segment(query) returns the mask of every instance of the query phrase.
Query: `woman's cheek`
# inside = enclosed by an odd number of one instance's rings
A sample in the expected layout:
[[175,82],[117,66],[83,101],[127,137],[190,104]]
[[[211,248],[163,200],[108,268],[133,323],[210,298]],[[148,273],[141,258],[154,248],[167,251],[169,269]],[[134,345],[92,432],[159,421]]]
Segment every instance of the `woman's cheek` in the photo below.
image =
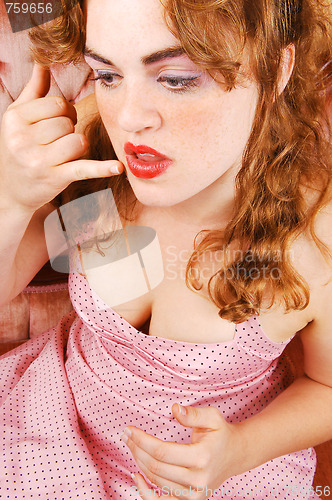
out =
[[107,133],[114,147],[120,138],[120,130],[117,126],[117,113],[118,111],[116,105],[111,105],[108,100],[104,98],[105,99],[97,99],[97,104],[99,112],[101,118]]

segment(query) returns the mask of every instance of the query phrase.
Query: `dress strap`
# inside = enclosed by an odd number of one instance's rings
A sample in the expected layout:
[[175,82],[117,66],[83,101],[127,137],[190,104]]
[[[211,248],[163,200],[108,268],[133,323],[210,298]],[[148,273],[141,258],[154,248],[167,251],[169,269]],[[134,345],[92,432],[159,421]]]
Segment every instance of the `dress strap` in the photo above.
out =
[[273,360],[280,356],[289,341],[277,343],[268,338],[260,324],[258,316],[252,316],[245,321],[236,325],[236,331],[234,339],[241,348],[247,352],[253,355],[266,360]]

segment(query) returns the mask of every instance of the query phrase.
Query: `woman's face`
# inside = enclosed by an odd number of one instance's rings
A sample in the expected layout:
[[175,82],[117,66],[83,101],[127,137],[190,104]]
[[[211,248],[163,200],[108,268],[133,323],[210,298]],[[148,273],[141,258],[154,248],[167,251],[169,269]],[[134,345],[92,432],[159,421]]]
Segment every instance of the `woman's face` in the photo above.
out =
[[199,203],[201,199],[214,200],[222,207],[223,195],[229,195],[230,184],[239,168],[242,155],[250,134],[258,97],[257,85],[251,80],[245,87],[236,88],[229,92],[198,67],[183,53],[178,40],[169,31],[163,18],[163,8],[158,0],[88,0],[86,8],[87,22],[86,60],[96,74],[96,97],[100,113],[119,160],[124,164],[132,188],[139,201],[148,206],[172,206],[184,202]]

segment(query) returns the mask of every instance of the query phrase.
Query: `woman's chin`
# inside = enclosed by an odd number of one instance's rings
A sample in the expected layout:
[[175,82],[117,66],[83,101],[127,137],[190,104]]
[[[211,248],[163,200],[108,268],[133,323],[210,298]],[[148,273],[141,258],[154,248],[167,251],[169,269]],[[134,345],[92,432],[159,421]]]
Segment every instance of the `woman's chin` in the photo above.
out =
[[155,196],[151,195],[147,195],[143,193],[137,193],[134,191],[136,197],[139,203],[140,203],[145,206],[150,207],[167,207],[172,206],[176,204],[176,202],[172,202],[172,200],[166,199],[164,199],[156,194]]
[[143,182],[139,179],[133,179],[128,177],[129,182],[131,186],[133,192],[139,203],[145,206],[158,207],[166,207],[174,205],[178,203],[174,196],[170,197],[170,191],[163,186],[144,180]]

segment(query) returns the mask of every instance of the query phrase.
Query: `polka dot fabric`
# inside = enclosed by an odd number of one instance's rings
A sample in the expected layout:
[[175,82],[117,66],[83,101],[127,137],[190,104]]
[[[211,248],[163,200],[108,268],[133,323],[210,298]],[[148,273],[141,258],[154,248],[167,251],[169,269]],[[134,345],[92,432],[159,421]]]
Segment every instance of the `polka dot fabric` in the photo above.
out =
[[[260,411],[293,381],[293,377],[286,358],[280,355],[287,343],[273,343],[266,337],[256,316],[234,327],[233,341],[215,344],[192,344],[146,335],[138,331],[105,304],[90,287],[84,276],[75,273],[70,276],[69,287],[75,311],[66,316],[57,327],[19,347],[1,358],[1,436],[0,499],[96,499],[140,499],[129,473],[139,471],[127,447],[119,438],[127,425],[134,425],[161,439],[181,443],[190,443],[190,429],[184,428],[172,417],[171,408],[174,402],[189,405],[217,407],[229,422],[237,422],[250,417]],[[318,498],[302,493],[310,490],[315,468],[315,454],[312,448],[278,458],[246,473],[229,479],[209,498],[249,499],[273,499]]]

